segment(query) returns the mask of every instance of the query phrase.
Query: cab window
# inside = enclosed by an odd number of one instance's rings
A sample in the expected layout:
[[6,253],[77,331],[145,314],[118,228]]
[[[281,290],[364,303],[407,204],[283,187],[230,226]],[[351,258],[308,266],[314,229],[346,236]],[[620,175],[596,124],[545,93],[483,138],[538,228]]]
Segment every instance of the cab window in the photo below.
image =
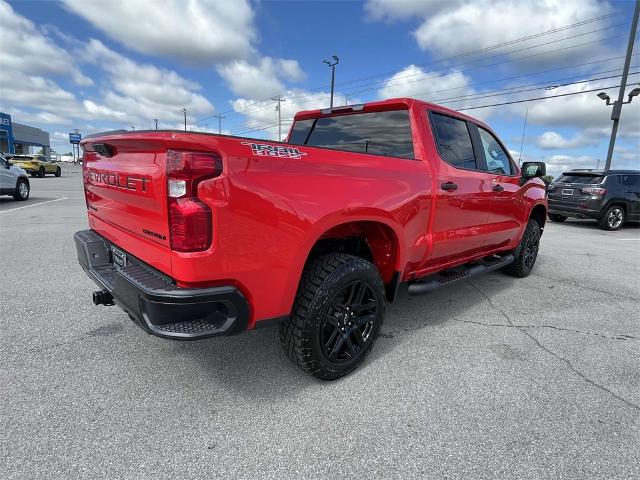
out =
[[486,162],[486,167],[487,171],[501,175],[513,175],[513,171],[509,157],[496,138],[489,132],[483,128],[478,126],[478,130]]
[[478,169],[470,133],[468,126],[466,121],[438,113],[431,112],[430,116],[436,140],[438,151],[442,159],[454,167],[468,169]]

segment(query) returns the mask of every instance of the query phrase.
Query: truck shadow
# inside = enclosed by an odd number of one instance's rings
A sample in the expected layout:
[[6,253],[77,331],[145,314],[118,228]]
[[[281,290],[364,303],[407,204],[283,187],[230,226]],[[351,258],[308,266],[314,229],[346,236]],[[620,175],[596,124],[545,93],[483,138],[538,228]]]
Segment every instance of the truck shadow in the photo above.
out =
[[[196,342],[172,342],[172,349],[177,356],[186,356],[195,365],[201,365],[204,374],[217,384],[223,383],[230,391],[249,401],[273,400],[295,397],[303,390],[329,384],[318,381],[293,365],[281,350],[277,325],[233,337],[219,338]],[[388,307],[383,328],[372,352],[360,368],[368,368],[379,362],[384,362],[389,353],[404,346],[418,330],[437,328],[460,317],[466,317],[466,313],[487,300],[475,287],[476,278],[463,281],[419,297],[408,297],[406,286],[400,290],[398,301]],[[517,280],[500,273],[491,273],[481,277],[483,286],[493,294],[499,294]],[[351,375],[332,384],[354,381],[358,374],[358,370]]]

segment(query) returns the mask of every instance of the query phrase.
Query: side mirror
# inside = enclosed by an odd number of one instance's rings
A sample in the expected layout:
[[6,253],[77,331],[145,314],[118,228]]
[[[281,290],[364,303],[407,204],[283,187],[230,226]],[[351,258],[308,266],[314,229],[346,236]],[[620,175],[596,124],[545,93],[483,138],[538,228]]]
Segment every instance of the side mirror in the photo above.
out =
[[13,167],[13,163],[9,161],[7,161],[6,164],[6,168],[9,169],[12,165]]
[[543,162],[523,162],[521,169],[521,177],[526,180],[537,177],[542,177],[546,175],[546,164]]

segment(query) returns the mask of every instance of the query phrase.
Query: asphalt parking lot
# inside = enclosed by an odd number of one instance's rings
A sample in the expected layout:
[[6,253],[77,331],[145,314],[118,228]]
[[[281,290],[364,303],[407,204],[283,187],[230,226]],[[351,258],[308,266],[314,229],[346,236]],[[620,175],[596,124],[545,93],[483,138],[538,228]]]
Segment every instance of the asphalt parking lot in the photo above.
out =
[[138,328],[116,307],[95,307],[91,301],[92,283],[77,264],[72,234],[87,225],[79,167],[65,164],[62,178],[31,179],[32,195],[28,202],[0,200],[0,233],[2,284],[0,300],[0,468],[3,478],[286,478],[603,478],[640,478],[640,231],[637,227],[606,233],[590,222],[576,221],[547,225],[534,275],[520,280],[495,272],[422,297],[403,298],[389,308],[381,338],[365,364],[351,376],[333,383],[320,383],[292,366],[281,352],[275,327],[239,336],[186,343],[153,338]]

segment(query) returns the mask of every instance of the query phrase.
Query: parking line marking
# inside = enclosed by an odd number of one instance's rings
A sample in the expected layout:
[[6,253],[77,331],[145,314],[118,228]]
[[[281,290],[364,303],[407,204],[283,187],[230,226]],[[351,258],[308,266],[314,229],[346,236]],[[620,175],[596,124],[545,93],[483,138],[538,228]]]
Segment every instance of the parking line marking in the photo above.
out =
[[23,209],[40,205],[59,201],[68,199],[66,198],[68,197],[65,197],[57,199],[36,203],[32,204],[7,210],[0,211],[0,214],[9,212]]
[[622,241],[639,241],[640,239],[640,237],[636,238],[621,238],[615,240]]

